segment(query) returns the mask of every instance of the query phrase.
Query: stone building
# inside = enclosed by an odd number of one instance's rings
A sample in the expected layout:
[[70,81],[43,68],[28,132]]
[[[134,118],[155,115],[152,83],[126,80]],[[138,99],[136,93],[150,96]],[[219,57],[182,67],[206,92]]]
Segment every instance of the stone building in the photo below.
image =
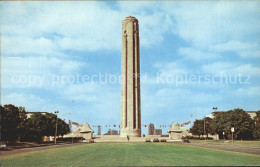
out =
[[[32,112],[27,112],[25,113],[27,117],[27,118],[31,118],[33,114],[39,113],[43,115],[45,115],[49,112],[45,112],[36,111]],[[49,114],[51,114],[50,112]]]
[[64,136],[64,138],[69,137],[83,137],[85,139],[92,139],[93,137],[93,133],[95,132],[91,129],[89,124],[88,123],[84,123],[84,124],[79,126],[72,132]]
[[154,135],[162,135],[162,129],[155,129],[154,131]]
[[98,125],[98,130],[97,135],[101,135],[101,127],[102,126]]
[[150,123],[148,126],[148,135],[154,135],[155,129],[154,128],[154,124]]
[[118,135],[118,131],[117,130],[109,129],[105,135]]
[[[217,111],[213,112],[210,114],[205,117],[208,117],[213,119],[214,118],[216,114],[223,112],[228,112],[226,111]],[[249,113],[249,115],[253,120],[254,118],[257,114],[255,113],[258,111],[245,111],[248,115]]]
[[173,123],[168,131],[169,135],[169,138],[175,140],[180,140],[185,134],[183,133],[186,133],[186,130],[177,123]]

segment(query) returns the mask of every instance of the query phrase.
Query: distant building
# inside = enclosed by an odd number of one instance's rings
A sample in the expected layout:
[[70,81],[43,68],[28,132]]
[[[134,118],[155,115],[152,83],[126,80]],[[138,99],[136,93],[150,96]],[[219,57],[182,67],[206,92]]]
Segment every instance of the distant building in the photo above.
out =
[[34,112],[27,112],[25,113],[27,117],[27,118],[31,118],[32,115],[36,113],[39,113],[43,115],[47,114],[49,112],[44,112],[36,111]]
[[101,135],[101,127],[102,126],[98,125],[98,130],[97,135]]
[[154,135],[162,135],[162,129],[155,129],[154,131]]
[[154,126],[154,124],[150,123],[148,127],[148,135],[154,135],[155,131]]
[[105,135],[119,135],[117,130],[115,130],[109,129]]
[[[216,114],[219,113],[224,112],[228,112],[226,111],[215,111],[217,112],[212,112],[212,113],[206,116],[207,117],[208,117],[213,119]],[[256,112],[258,111],[244,111],[248,114],[249,114],[252,119],[255,119],[253,118],[257,115]]]

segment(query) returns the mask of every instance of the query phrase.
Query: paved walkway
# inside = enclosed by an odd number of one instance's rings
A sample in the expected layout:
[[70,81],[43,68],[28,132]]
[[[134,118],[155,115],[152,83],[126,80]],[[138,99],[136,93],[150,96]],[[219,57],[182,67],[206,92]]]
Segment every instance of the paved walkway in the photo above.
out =
[[67,147],[83,144],[87,144],[85,143],[75,143],[71,144],[65,144],[51,145],[45,146],[35,147],[27,148],[15,149],[3,151],[1,151],[1,156],[8,156],[17,154],[26,153],[34,151],[38,151],[47,149],[58,148],[63,147]]
[[195,146],[199,147],[215,149],[229,151],[244,153],[259,155],[260,155],[260,147],[256,148],[255,146],[255,148],[242,146],[235,146],[219,145],[215,145],[211,143],[212,144],[208,143],[182,143],[180,144]]

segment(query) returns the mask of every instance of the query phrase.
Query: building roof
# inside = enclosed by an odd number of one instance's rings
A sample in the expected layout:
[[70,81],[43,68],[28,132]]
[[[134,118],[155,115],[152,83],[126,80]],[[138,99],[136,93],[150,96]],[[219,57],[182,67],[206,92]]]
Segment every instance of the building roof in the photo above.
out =
[[80,131],[78,132],[83,133],[89,133],[89,132],[93,133],[94,131],[91,129],[89,124],[88,123],[84,123],[80,128]]
[[168,133],[173,132],[181,132],[184,130],[182,129],[181,128],[179,124],[175,122],[176,123],[173,123],[168,131]]
[[[216,111],[212,112],[213,114],[216,113],[224,112],[228,112],[230,110],[226,111]],[[244,111],[247,113],[256,113],[258,111]]]
[[26,114],[41,113],[45,113],[45,114],[49,112],[47,112],[35,111],[31,112],[26,112]]
[[[215,114],[219,113],[228,112],[226,111],[217,111],[213,112],[210,114],[205,117],[208,117],[213,119],[215,115]],[[248,114],[249,114],[252,119],[256,116],[256,112],[258,111],[244,111]]]

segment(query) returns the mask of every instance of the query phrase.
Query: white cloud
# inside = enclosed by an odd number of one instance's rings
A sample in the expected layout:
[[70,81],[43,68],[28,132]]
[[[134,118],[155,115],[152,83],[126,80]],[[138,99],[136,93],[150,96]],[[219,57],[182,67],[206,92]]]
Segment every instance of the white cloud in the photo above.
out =
[[153,66],[159,70],[159,72],[167,74],[165,73],[168,73],[174,75],[185,73],[186,71],[180,62],[176,61],[172,62],[167,62],[159,63],[155,63]]
[[199,91],[195,89],[186,88],[176,88],[172,89],[172,88],[163,87],[156,89],[157,88],[147,89],[147,87],[143,93],[142,91],[142,114],[145,115],[145,120],[153,120],[155,116],[156,120],[160,122],[166,122],[171,123],[175,121],[180,123],[185,121],[190,120],[190,114],[192,114],[198,118],[200,118],[204,115],[210,114],[212,105],[220,103],[224,99],[221,95],[216,92],[214,93],[203,91]]
[[[128,2],[120,2],[119,8],[116,10],[110,8],[110,6],[102,2],[79,2],[75,3],[71,2],[26,2],[22,3],[18,2],[14,2],[10,3],[4,3],[2,13],[5,17],[2,21],[1,25],[2,31],[2,42],[3,54],[26,53],[37,53],[46,54],[54,52],[61,52],[61,50],[89,51],[106,50],[120,50],[121,38],[121,23],[124,17],[130,15],[132,12],[129,7],[125,8],[125,5],[128,6]],[[139,19],[140,25],[140,35],[142,40],[141,45],[145,47],[149,47],[156,44],[164,39],[163,34],[171,23],[169,17],[165,14],[156,10],[151,13],[139,12],[134,15]],[[143,7],[142,5],[143,11],[153,8],[153,3],[145,3],[149,5]],[[17,12],[17,14],[13,10],[13,5]],[[11,14],[15,13],[15,17]]]
[[98,97],[100,96],[102,86],[97,84],[98,83],[80,83],[76,84],[68,84],[64,85],[61,89],[58,90],[62,98],[72,101],[79,101],[90,102],[94,102],[98,101]]
[[259,9],[260,3],[256,1],[245,1],[237,3],[235,2],[220,1],[208,2],[189,2],[176,2],[176,4],[172,6],[167,2],[164,7],[167,12],[172,14],[175,20],[175,27],[172,31],[180,36],[180,37],[198,47],[203,48],[207,48],[212,45],[225,42],[232,40],[238,40],[242,41],[250,39],[259,40],[255,35],[259,34],[260,24],[260,14]]
[[238,54],[241,58],[256,57],[260,57],[260,53],[259,44],[257,43],[244,42],[236,41],[229,41],[225,43],[222,43],[215,45],[210,48],[212,50],[221,52],[226,51],[232,51]]
[[221,74],[221,73],[225,75],[234,75],[238,76],[239,74],[243,75],[258,76],[259,76],[260,72],[260,68],[256,67],[251,64],[241,64],[230,62],[218,61],[220,62],[216,62],[209,64],[203,65],[201,68],[201,69],[204,73],[213,74]]
[[55,42],[55,41],[42,37],[38,38],[34,38],[21,36],[1,36],[2,45],[1,43],[2,54],[7,55],[19,55],[28,54],[49,55],[53,54],[57,55],[61,55],[63,54],[59,53],[58,47]]
[[213,60],[221,57],[218,54],[205,51],[201,51],[198,49],[186,47],[187,48],[179,48],[178,52],[185,57],[186,60],[188,60],[200,62],[206,60]]
[[27,108],[29,109],[27,110],[31,110],[38,111],[41,107],[42,109],[43,110],[48,108],[43,107],[49,104],[46,99],[42,98],[43,97],[35,96],[37,95],[26,93],[28,94],[16,93],[10,93],[5,95],[1,94],[1,104],[13,104],[17,106],[23,106]]
[[63,58],[51,57],[40,57],[42,56],[35,57],[31,57],[2,57],[1,61],[2,65],[1,67],[2,75],[1,83],[2,88],[35,87],[39,87],[46,88],[50,87],[53,83],[54,76],[58,76],[60,78],[64,75],[74,75],[78,73],[83,67],[87,67],[87,63],[72,60],[68,60]]
[[256,98],[258,97],[258,100],[260,96],[259,91],[260,93],[260,87],[254,86],[256,87],[241,88],[236,89],[233,93],[235,94],[233,95],[240,96],[247,96],[247,98],[251,96],[251,97]]

